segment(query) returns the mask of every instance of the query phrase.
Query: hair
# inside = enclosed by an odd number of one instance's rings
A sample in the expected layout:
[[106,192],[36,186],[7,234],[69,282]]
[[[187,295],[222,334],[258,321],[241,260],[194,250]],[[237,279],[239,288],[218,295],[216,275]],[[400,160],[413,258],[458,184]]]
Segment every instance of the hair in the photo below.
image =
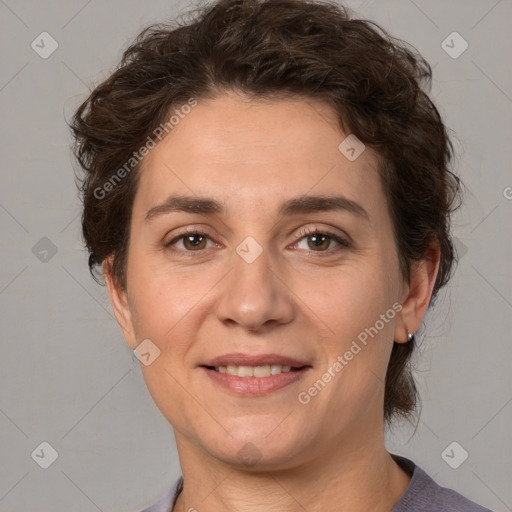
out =
[[[343,132],[354,134],[377,154],[381,181],[392,221],[400,268],[404,277],[410,279],[410,263],[426,259],[432,241],[440,247],[440,264],[430,304],[449,279],[456,256],[450,236],[450,220],[462,185],[449,168],[453,155],[453,148],[439,113],[429,96],[432,74],[430,66],[412,46],[391,36],[374,22],[354,18],[349,11],[332,0],[221,0],[189,11],[190,21],[176,20],[169,24],[154,24],[144,29],[124,52],[120,63],[111,75],[94,89],[77,110],[70,124],[74,138],[74,153],[83,172],[77,178],[83,204],[82,233],[89,255],[89,268],[95,280],[94,269],[112,256],[112,276],[116,285],[126,290],[126,269],[132,206],[137,189],[140,163],[136,163],[130,172],[120,173],[121,166],[125,165],[167,119],[172,109],[196,99],[213,99],[230,91],[244,94],[250,99],[277,99],[299,97],[327,102],[332,108]],[[418,395],[412,374],[410,361],[415,341],[394,343],[386,375],[383,418],[388,422],[395,417],[410,417],[418,404]],[[119,180],[112,181],[116,169]]]

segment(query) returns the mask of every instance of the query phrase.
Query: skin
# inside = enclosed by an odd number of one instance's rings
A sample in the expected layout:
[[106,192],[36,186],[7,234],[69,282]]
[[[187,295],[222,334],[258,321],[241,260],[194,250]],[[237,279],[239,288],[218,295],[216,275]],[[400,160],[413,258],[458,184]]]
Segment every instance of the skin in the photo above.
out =
[[[104,270],[113,310],[132,350],[148,337],[160,349],[160,356],[141,370],[153,399],[174,430],[185,485],[174,510],[243,511],[390,511],[411,480],[385,450],[383,421],[384,379],[394,339],[401,344],[418,329],[428,306],[439,265],[439,248],[433,243],[425,260],[412,266],[409,283],[401,275],[386,198],[378,174],[375,155],[369,147],[352,163],[337,149],[344,137],[328,104],[298,97],[287,100],[250,100],[236,93],[225,93],[212,100],[202,101],[145,158],[133,207],[128,258],[126,291],[115,285],[111,272],[111,258],[105,261]],[[265,397],[243,397],[216,386],[199,366],[212,357],[232,352],[277,353],[308,361],[312,368],[303,379]],[[372,325],[397,302],[403,309],[307,404],[300,403],[296,396],[317,381],[337,359],[347,351],[358,334]],[[277,210],[281,202],[304,194],[330,196],[335,192],[359,203],[367,212],[368,220],[348,211],[326,211],[278,217]],[[215,198],[226,207],[226,214],[167,213],[145,223],[146,212],[173,194]],[[254,238],[263,249],[259,257],[249,264],[235,250],[248,235]],[[164,247],[184,228],[207,230],[208,235],[197,250],[182,237],[169,247]],[[303,227],[317,234],[327,230],[351,241],[348,248],[329,238],[318,248]],[[247,465],[239,455],[253,445],[256,463]]]

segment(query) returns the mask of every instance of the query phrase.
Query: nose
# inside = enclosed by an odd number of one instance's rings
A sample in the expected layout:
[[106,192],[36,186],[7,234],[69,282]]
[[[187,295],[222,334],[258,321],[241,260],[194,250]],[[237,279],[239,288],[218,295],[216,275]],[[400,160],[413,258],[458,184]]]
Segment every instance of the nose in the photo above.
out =
[[277,269],[277,265],[273,265],[268,251],[264,250],[253,262],[246,261],[236,253],[233,256],[234,268],[229,273],[217,305],[216,312],[219,320],[226,324],[238,325],[249,331],[260,331],[272,325],[285,324],[290,322],[294,315],[293,295],[286,282],[286,278]]

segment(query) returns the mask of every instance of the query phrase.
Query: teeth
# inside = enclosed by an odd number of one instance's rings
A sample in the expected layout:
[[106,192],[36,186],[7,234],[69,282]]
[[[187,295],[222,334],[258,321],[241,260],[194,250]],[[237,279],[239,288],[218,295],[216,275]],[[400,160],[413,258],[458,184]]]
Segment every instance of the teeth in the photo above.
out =
[[254,367],[250,366],[241,366],[229,365],[227,366],[223,366],[215,367],[215,370],[221,373],[226,373],[241,377],[266,377],[279,374],[283,372],[291,372],[291,366],[273,365],[258,366]]

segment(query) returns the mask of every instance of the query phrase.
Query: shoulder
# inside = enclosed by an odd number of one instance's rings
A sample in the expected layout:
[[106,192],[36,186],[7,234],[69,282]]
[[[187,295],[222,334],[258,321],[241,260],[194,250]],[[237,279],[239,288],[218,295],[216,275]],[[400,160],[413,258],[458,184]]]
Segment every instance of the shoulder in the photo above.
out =
[[183,484],[183,478],[180,476],[171,486],[162,497],[159,498],[159,500],[140,512],[172,512],[177,496],[181,492]]
[[404,494],[397,503],[391,512],[491,512],[490,510],[479,505],[471,501],[455,491],[438,485],[432,478],[419,467],[415,465],[412,461],[396,455],[392,455],[395,460],[412,474],[412,478],[408,488]]

